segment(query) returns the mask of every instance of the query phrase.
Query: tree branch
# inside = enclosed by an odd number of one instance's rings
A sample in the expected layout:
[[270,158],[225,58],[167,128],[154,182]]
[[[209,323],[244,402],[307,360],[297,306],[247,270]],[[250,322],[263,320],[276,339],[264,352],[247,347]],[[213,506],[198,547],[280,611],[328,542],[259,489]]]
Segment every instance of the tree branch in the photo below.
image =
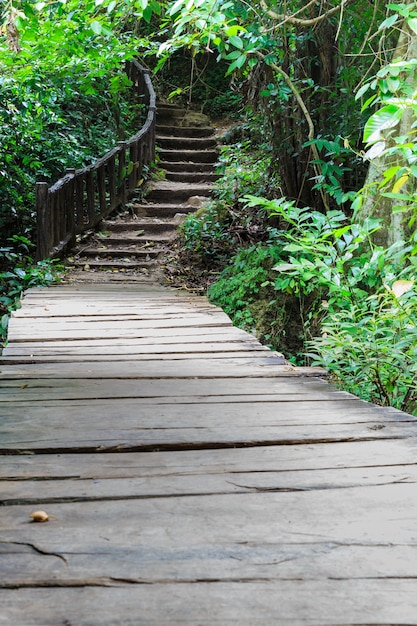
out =
[[[289,23],[298,26],[302,26],[306,27],[310,26],[314,26],[341,10],[352,0],[341,0],[340,6],[334,7],[328,11],[314,18],[306,19],[294,17],[296,14],[288,16],[282,14],[278,14],[267,6],[266,0],[261,0],[261,6],[268,16],[282,23]],[[303,9],[304,10],[313,3],[309,2]]]
[[[315,130],[313,121],[301,95],[299,91],[287,73],[279,66],[272,62],[268,62],[269,66],[277,73],[281,75],[287,85],[293,94],[305,118],[309,129],[308,136],[308,140],[313,141],[315,134]],[[330,210],[328,197],[324,190],[320,188],[320,193],[323,203],[323,204],[327,211]],[[316,146],[313,142],[310,147],[315,161],[320,161],[321,159]],[[265,62],[265,55],[259,51],[254,52],[258,58],[264,62]],[[321,174],[316,164],[313,164],[313,166],[316,176],[320,176]]]

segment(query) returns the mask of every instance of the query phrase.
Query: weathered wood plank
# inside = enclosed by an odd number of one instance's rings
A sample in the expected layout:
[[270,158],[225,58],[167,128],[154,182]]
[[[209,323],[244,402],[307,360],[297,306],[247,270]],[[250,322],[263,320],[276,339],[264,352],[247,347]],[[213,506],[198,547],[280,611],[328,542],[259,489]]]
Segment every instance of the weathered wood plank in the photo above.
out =
[[387,626],[413,624],[417,610],[417,599],[414,580],[374,580],[264,581],[258,579],[254,581],[241,582],[237,581],[224,582],[184,581],[170,584],[163,582],[151,585],[123,585],[122,581],[111,581],[111,587],[101,588],[7,590],[0,592],[2,611],[5,620],[15,624],[54,626],[58,624],[81,624],[87,626],[126,626],[147,625],[162,626],[171,625],[210,626],[214,625],[265,626],[323,626],[341,624],[348,626],[353,624]]
[[30,340],[19,343],[8,344],[6,350],[12,349],[21,350],[58,349],[62,351],[74,349],[79,347],[84,348],[84,347],[93,349],[107,346],[111,349],[120,346],[132,346],[132,348],[139,346],[152,346],[155,350],[160,349],[166,345],[182,345],[185,350],[188,344],[202,344],[215,342],[220,345],[223,341],[232,343],[235,345],[242,343],[254,345],[254,337],[237,328],[228,328],[224,327],[219,329],[205,328],[203,332],[191,329],[189,333],[170,331],[161,335],[162,330],[158,333],[158,337],[153,336],[148,332],[144,337],[112,338],[112,337],[92,339],[52,340],[47,341],[43,340]]
[[73,360],[83,357],[97,358],[109,355],[115,356],[120,355],[125,356],[129,355],[142,356],[146,358],[159,358],[159,355],[181,355],[192,358],[195,354],[208,356],[212,354],[219,355],[243,354],[244,356],[256,353],[264,355],[269,353],[268,348],[247,342],[225,342],[224,345],[217,343],[173,344],[163,344],[150,346],[149,344],[135,345],[119,343],[108,346],[85,347],[81,346],[72,347],[72,342],[61,348],[55,348],[47,344],[45,348],[42,344],[32,347],[25,344],[17,344],[4,349],[1,359],[4,361],[5,356],[10,357],[26,356],[31,353],[39,358],[46,357],[75,357]]
[[43,429],[36,432],[20,432],[3,436],[0,445],[0,452],[10,454],[15,451],[20,454],[26,452],[64,452],[119,451],[178,450],[269,445],[281,446],[297,444],[328,443],[348,441],[370,441],[388,439],[405,439],[415,434],[415,427],[393,424],[386,425],[382,431],[378,423],[370,422],[366,425],[343,425],[339,427],[334,425],[314,425],[307,428],[302,426],[269,428],[265,427],[243,427],[235,431],[226,427],[164,428],[159,431],[137,428],[123,430],[118,428],[102,431],[98,428],[86,428],[72,436],[68,429],[59,429],[55,434]]
[[217,315],[210,315],[197,317],[191,315],[180,319],[142,320],[114,320],[98,321],[90,324],[81,322],[75,322],[72,317],[66,322],[62,320],[60,324],[47,324],[43,325],[37,324],[10,324],[9,335],[10,341],[21,341],[27,338],[43,338],[50,339],[64,337],[84,337],[93,338],[97,336],[105,337],[108,331],[123,336],[151,328],[155,334],[155,329],[166,329],[175,328],[179,329],[212,327],[233,326],[228,318]]
[[[145,368],[148,361],[167,361],[173,366],[174,361],[190,360],[190,355],[183,352],[178,353],[174,352],[166,354],[162,353],[156,354],[136,354],[129,351],[126,356],[122,351],[116,354],[101,354],[97,355],[72,353],[68,355],[64,354],[58,355],[43,355],[30,356],[26,354],[0,357],[0,364],[19,365],[50,363],[79,363],[82,368],[84,364],[91,364],[103,362],[107,363],[125,361],[128,355],[129,362],[140,361]],[[192,353],[192,361],[202,362],[212,361],[222,367],[222,361],[233,362],[236,367],[249,364],[262,365],[271,365],[271,357],[263,351],[254,350],[246,352],[198,352]],[[323,371],[316,368],[303,369],[303,375],[320,375]],[[299,369],[283,369],[280,375],[294,374]],[[274,360],[278,364],[286,362],[284,358],[277,355]]]
[[36,479],[42,483],[43,480],[129,478],[142,477],[197,476],[215,474],[246,472],[274,472],[279,476],[281,472],[354,468],[360,468],[391,467],[396,471],[396,466],[414,466],[416,462],[417,442],[411,439],[404,440],[383,440],[325,444],[321,443],[285,446],[261,446],[245,448],[216,449],[192,451],[159,451],[143,453],[129,452],[100,453],[68,454],[43,454],[14,456],[0,455],[0,477],[4,480],[8,478],[14,482]]
[[0,450],[7,451],[37,450],[42,451],[65,450],[153,449],[162,447],[171,449],[262,445],[268,443],[278,446],[304,442],[403,439],[415,435],[417,431],[417,419],[390,409],[375,408],[353,398],[345,400],[336,398],[313,403],[308,396],[301,401],[300,395],[292,402],[281,396],[274,402],[243,402],[234,397],[232,402],[224,402],[224,397],[215,402],[202,403],[199,399],[165,398],[157,397],[153,403],[148,399],[138,404],[137,400],[124,398],[122,406],[118,400],[89,401],[84,408],[82,400],[69,405],[65,402],[44,401],[42,393],[38,404],[14,402],[9,409],[7,403],[0,407],[1,424],[0,435]]
[[105,319],[116,315],[123,319],[137,318],[142,319],[159,319],[164,316],[179,317],[190,314],[209,314],[214,312],[222,313],[221,309],[212,305],[196,305],[191,302],[187,304],[166,304],[157,302],[145,304],[140,303],[140,307],[134,301],[130,304],[121,302],[113,303],[110,307],[109,303],[90,303],[80,304],[68,301],[62,304],[32,305],[12,312],[12,318],[19,323],[36,321],[43,322],[48,318],[53,321],[57,321],[62,318],[80,318],[87,320],[92,318]]
[[174,327],[158,328],[157,333],[155,329],[151,327],[145,328],[108,328],[105,332],[101,329],[92,330],[85,329],[53,333],[48,334],[46,331],[41,335],[36,334],[16,336],[12,335],[9,338],[10,342],[38,342],[86,340],[93,340],[97,339],[101,340],[107,337],[109,340],[116,339],[155,338],[155,335],[162,337],[175,337],[177,338],[191,336],[207,336],[222,333],[230,339],[237,338],[243,331],[226,324],[200,326],[196,326],[182,327]]
[[186,475],[152,476],[117,479],[113,478],[100,479],[96,477],[89,479],[73,478],[66,480],[50,480],[0,481],[0,491],[3,505],[15,505],[19,504],[32,505],[37,508],[56,503],[154,498],[173,496],[208,496],[224,494],[240,494],[262,492],[279,492],[344,489],[348,488],[386,485],[400,483],[417,483],[417,464],[393,467],[349,468],[271,472],[226,472],[211,474],[194,473]]
[[187,428],[191,427],[228,426],[232,429],[251,426],[255,428],[286,426],[290,428],[294,426],[354,424],[379,424],[378,430],[382,430],[388,422],[405,426],[417,426],[417,418],[388,408],[374,407],[356,399],[337,396],[316,402],[302,396],[295,401],[281,396],[263,401],[261,395],[254,402],[251,395],[247,401],[234,396],[230,397],[208,398],[207,402],[193,398],[179,397],[175,401],[170,397],[144,398],[140,403],[134,398],[124,398],[122,405],[117,398],[106,400],[91,400],[86,404],[81,400],[70,402],[45,400],[38,403],[14,402],[12,409],[7,402],[0,405],[0,412],[2,432],[6,430],[35,428],[43,424],[52,429],[65,427],[70,423],[72,427],[96,427],[102,430],[107,428],[112,429],[116,426],[126,428],[168,427]]
[[[249,387],[246,377],[235,377],[225,381],[222,376],[198,379],[194,378],[143,378],[137,373],[130,379],[124,377],[116,378],[109,375],[108,380],[94,379],[94,372],[80,371],[81,378],[60,378],[60,371],[57,371],[57,378],[37,377],[34,369],[34,378],[3,379],[0,389],[0,401],[26,401],[38,398],[47,399],[87,398],[136,397],[135,398],[196,396],[200,400],[210,397],[227,396],[264,396],[263,401],[268,400],[269,396],[280,395],[283,401],[285,395],[301,400],[303,395],[313,400],[334,399],[338,396],[344,399],[355,398],[351,395],[337,390],[321,379],[302,377],[291,379],[284,377],[265,378],[264,376],[251,378]],[[4,372],[6,377],[12,366],[8,366]]]
[[120,324],[133,323],[150,323],[156,327],[168,320],[179,325],[183,325],[185,321],[190,319],[197,323],[199,319],[203,325],[206,321],[219,320],[231,325],[230,318],[222,311],[214,307],[211,309],[208,308],[203,311],[194,310],[179,312],[164,311],[160,313],[159,309],[147,314],[143,311],[119,312],[114,313],[109,309],[107,315],[103,316],[93,314],[81,316],[76,315],[55,317],[51,315],[47,316],[26,318],[14,316],[11,321],[11,328],[43,328],[47,327],[54,328],[59,328],[63,326],[78,327],[89,325],[90,323],[95,327],[105,327],[110,323]]
[[26,344],[17,344],[4,348],[2,357],[25,355],[30,351],[37,356],[52,356],[56,355],[65,356],[96,356],[121,354],[126,355],[132,354],[158,358],[158,355],[173,354],[210,354],[255,353],[269,354],[268,348],[255,342],[245,341],[226,341],[191,343],[178,342],[173,344],[153,345],[135,342],[132,346],[132,342],[114,342],[109,345],[99,345],[95,346],[90,344],[73,346],[73,342],[61,342],[61,348],[57,344],[40,342],[30,346]]
[[58,556],[51,554],[41,555],[28,545],[15,545],[0,542],[0,551],[3,577],[0,581],[0,589],[12,589],[16,587],[60,587],[83,586],[114,587],[124,584],[192,583],[203,582],[207,583],[240,581],[243,585],[254,580],[273,582],[293,580],[294,584],[293,594],[297,595],[297,582],[311,580],[322,581],[329,579],[342,581],[372,579],[376,581],[417,578],[417,549],[416,545],[396,546],[387,544],[378,546],[323,543],[308,545],[302,543],[289,545],[277,543],[269,544],[224,544],[219,548],[211,546],[194,547],[190,549],[181,546],[176,549],[155,548],[142,546],[131,546],[128,552],[108,547],[106,552],[86,554],[62,553]]
[[245,493],[230,493],[218,495],[146,498],[104,501],[56,503],[48,507],[48,513],[58,518],[44,524],[30,523],[29,514],[34,508],[30,505],[14,505],[1,507],[2,541],[37,545],[43,552],[61,553],[95,553],[117,548],[129,551],[131,545],[170,549],[181,547],[217,546],[225,544],[312,544],[332,542],[348,545],[416,545],[416,529],[417,503],[415,484],[400,483],[394,484],[322,490]]
[[[42,362],[24,365],[10,365],[4,369],[0,370],[0,380],[4,381],[36,378],[43,379],[78,379],[82,376],[86,379],[114,379],[121,378],[125,379],[134,378],[140,379],[165,378],[181,379],[186,378],[220,378],[225,379],[234,378],[239,379],[248,378],[287,378],[292,374],[301,374],[302,369],[292,368],[287,365],[282,357],[273,353],[269,353],[260,357],[237,358],[233,356],[220,359],[204,357],[200,359],[190,357],[182,360],[180,364],[175,360],[164,358],[142,361],[126,359],[119,361],[111,359],[96,362],[89,360],[82,362],[73,360],[69,362],[61,361],[58,369],[55,363]],[[323,373],[321,369],[311,370],[309,372]]]

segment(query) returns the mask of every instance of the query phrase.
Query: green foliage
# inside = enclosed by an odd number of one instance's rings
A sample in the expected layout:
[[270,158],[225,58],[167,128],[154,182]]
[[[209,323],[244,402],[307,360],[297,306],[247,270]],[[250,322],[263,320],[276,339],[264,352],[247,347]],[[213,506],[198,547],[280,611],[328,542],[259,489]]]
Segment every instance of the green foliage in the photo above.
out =
[[119,3],[106,1],[79,3],[72,0],[62,3],[39,3],[26,0],[21,2],[10,1],[3,7],[4,35],[0,37],[0,226],[3,246],[11,235],[18,233],[30,236],[34,221],[34,185],[36,180],[53,181],[63,175],[65,168],[86,165],[108,150],[118,140],[137,131],[141,110],[129,98],[130,82],[124,71],[124,62],[136,54],[137,38],[117,31],[121,17]]
[[252,308],[254,304],[266,296],[264,284],[268,279],[271,267],[279,259],[276,248],[256,245],[239,251],[233,258],[230,264],[223,271],[218,281],[211,286],[208,293],[210,300],[221,307],[231,318],[235,325],[251,330],[256,327],[257,321]]
[[[0,82],[0,159],[1,167],[0,200],[0,224],[3,244],[12,233],[29,233],[33,222],[35,180],[55,180],[61,176],[67,167],[78,167],[91,162],[110,148],[119,137],[121,124],[123,129],[131,127],[139,112],[133,107],[129,107],[126,99],[122,106],[120,97],[117,111],[111,100],[103,100],[103,95],[82,93],[76,77],[61,82],[56,76],[33,74],[24,84],[16,77],[1,77]],[[106,92],[104,84],[102,92]]]
[[[349,137],[353,143],[359,141],[361,129],[361,115],[354,105],[354,90],[363,75],[367,74],[370,64],[377,62],[371,42],[379,20],[384,14],[383,7],[357,1],[349,3],[339,17],[336,12],[321,22],[324,9],[320,4],[257,2],[243,4],[226,1],[176,0],[168,10],[168,17],[173,27],[159,49],[162,65],[173,51],[188,48],[193,58],[211,51],[222,63],[227,62],[226,75],[232,77],[234,85],[238,84],[245,100],[257,109],[261,108],[271,136],[270,141],[274,156],[272,165],[279,174],[283,191],[288,197],[298,198],[303,204],[328,207],[327,193],[341,206],[351,199],[352,191],[363,184],[364,168],[350,169],[355,158],[352,153],[345,152],[344,157],[350,156],[344,165],[336,152],[338,163],[331,167],[331,158],[320,159],[314,152],[313,137],[319,135]],[[305,19],[313,20],[316,16],[317,22],[312,29],[306,28]]]
[[341,137],[337,137],[335,140],[327,139],[323,137],[318,137],[305,143],[304,147],[315,145],[319,154],[323,155],[321,159],[312,160],[311,163],[319,166],[319,174],[311,178],[315,181],[313,189],[324,190],[329,196],[335,200],[337,206],[342,207],[353,200],[356,195],[356,190],[345,191],[345,181],[349,179],[348,173],[352,171],[353,167],[360,168],[360,160],[356,157],[353,152],[349,147],[347,142],[343,141]]
[[224,116],[228,116],[232,118],[237,117],[242,107],[242,98],[240,94],[229,92],[216,95],[212,98],[206,101],[204,107],[204,112],[212,118],[220,118]]
[[[322,325],[321,337],[316,338],[309,344],[314,353],[310,355],[314,363],[325,367],[342,387],[366,400],[397,408],[417,415],[417,310],[415,302],[416,295],[412,281],[395,281],[392,286],[363,300],[360,304],[353,304],[344,310],[334,311],[326,317]],[[404,284],[407,292],[396,295],[396,288]]]
[[226,77],[227,61],[217,59],[206,51],[196,56],[187,49],[181,49],[166,58],[165,62],[153,76],[154,85],[160,94],[168,97],[184,105],[199,106],[203,112],[213,117],[237,116],[243,103],[241,95],[230,90],[230,78]]
[[7,334],[7,328],[9,316],[12,311],[19,307],[19,303],[22,292],[32,287],[46,286],[59,279],[64,268],[56,261],[46,260],[35,262],[30,255],[30,251],[34,246],[26,237],[14,235],[10,240],[10,246],[0,248],[0,339],[5,339]]
[[283,219],[287,227],[278,234],[283,243],[280,253],[280,261],[273,268],[278,274],[273,284],[275,290],[281,293],[292,293],[298,297],[303,326],[305,351],[314,364],[323,365],[346,388],[367,399],[417,413],[417,367],[416,363],[417,311],[413,287],[417,261],[410,247],[399,241],[387,248],[372,244],[372,235],[381,227],[377,220],[369,219],[360,225],[347,220],[341,211],[330,211],[327,215],[305,208],[300,209],[287,199],[271,200],[247,196],[244,201],[250,206],[260,206]]
[[220,206],[215,203],[209,203],[205,208],[198,211],[194,214],[190,214],[181,226],[180,231],[184,240],[184,245],[185,249],[193,253],[199,257],[203,265],[209,265],[214,261],[217,263],[223,259],[228,257],[230,252],[233,241],[227,229],[227,224],[231,222],[227,212],[223,210]]

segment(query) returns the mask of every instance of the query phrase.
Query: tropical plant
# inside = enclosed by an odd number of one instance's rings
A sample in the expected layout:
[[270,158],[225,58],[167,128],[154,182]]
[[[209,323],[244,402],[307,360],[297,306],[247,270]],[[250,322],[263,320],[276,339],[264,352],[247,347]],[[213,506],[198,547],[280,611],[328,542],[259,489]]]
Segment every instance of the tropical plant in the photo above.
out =
[[25,237],[16,235],[10,238],[10,245],[0,248],[0,339],[5,341],[7,334],[7,329],[10,313],[20,306],[20,300],[22,292],[32,287],[46,286],[61,278],[63,271],[63,266],[57,261],[46,260],[35,262],[30,253],[35,245]]
[[313,363],[324,367],[341,387],[365,399],[382,405],[394,407],[417,415],[417,309],[415,304],[416,294],[413,280],[396,280],[390,285],[360,302],[342,310],[331,312],[322,323],[321,334],[309,343]]
[[279,234],[280,239],[285,242],[280,251],[281,261],[272,268],[279,274],[273,284],[275,290],[284,294],[293,292],[298,298],[304,338],[304,350],[308,359],[326,368],[342,386],[366,399],[410,411],[417,412],[417,368],[416,364],[417,342],[417,309],[415,303],[414,279],[417,263],[411,246],[399,240],[387,248],[371,241],[381,225],[377,220],[369,218],[360,224],[347,220],[342,211],[331,211],[326,214],[295,206],[294,202],[283,199],[269,201],[247,195],[243,200],[250,205],[262,206],[273,215],[278,215],[287,226]]

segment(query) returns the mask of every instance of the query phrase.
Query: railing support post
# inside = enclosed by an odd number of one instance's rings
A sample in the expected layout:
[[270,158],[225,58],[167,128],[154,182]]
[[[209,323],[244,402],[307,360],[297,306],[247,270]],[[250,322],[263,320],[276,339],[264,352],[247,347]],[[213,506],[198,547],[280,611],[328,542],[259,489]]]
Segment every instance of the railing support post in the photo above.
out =
[[126,179],[126,156],[127,142],[121,141],[118,144],[119,149],[120,147],[118,164],[119,170],[118,175],[120,182],[119,198],[123,207],[127,202]]
[[66,221],[66,230],[62,233],[63,235],[62,239],[67,238],[69,247],[75,244],[75,238],[76,234],[75,225],[76,220],[75,219],[76,208],[75,199],[75,180],[76,168],[66,168],[66,174],[70,179],[65,195],[66,215],[60,217],[64,226]]
[[45,182],[36,182],[36,204],[37,226],[37,236],[36,259],[37,261],[42,260],[47,257],[49,250],[49,239],[52,232],[52,226],[49,222],[48,217],[48,195],[49,185]]

